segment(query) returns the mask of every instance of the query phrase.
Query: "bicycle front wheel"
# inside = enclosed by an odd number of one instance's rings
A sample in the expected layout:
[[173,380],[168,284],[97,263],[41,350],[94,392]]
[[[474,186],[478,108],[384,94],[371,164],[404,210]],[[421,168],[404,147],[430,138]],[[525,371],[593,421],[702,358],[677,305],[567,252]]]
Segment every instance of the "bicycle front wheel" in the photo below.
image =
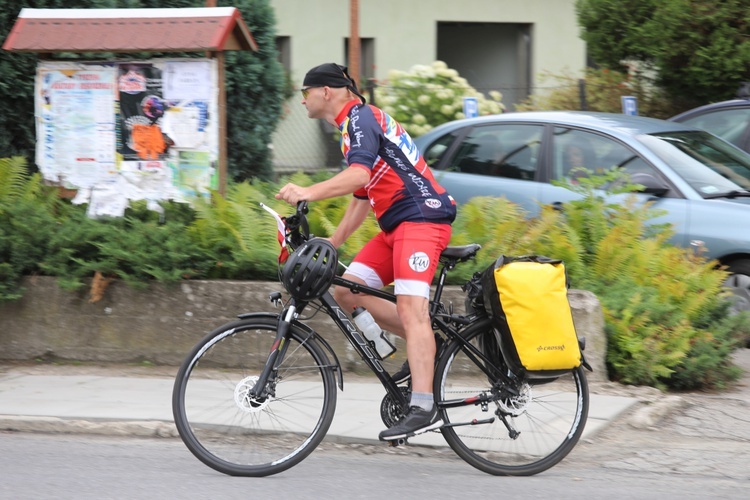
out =
[[175,423],[182,440],[193,454],[206,465],[225,474],[241,476],[266,476],[283,471],[297,464],[311,453],[324,437],[332,421],[336,404],[336,385],[332,367],[325,352],[314,339],[312,334],[298,327],[292,327],[283,359],[266,385],[267,397],[253,397],[249,391],[255,386],[276,336],[276,318],[266,317],[235,321],[213,331],[197,344],[179,369],[174,386],[172,401]]
[[[588,385],[581,367],[556,378],[537,381],[531,379],[520,381],[517,386],[518,395],[509,396],[502,383],[490,377],[468,355],[460,343],[452,342],[441,357],[436,371],[435,394],[438,402],[467,400],[465,404],[442,409],[445,426],[441,429],[444,437],[453,450],[469,464],[489,474],[523,476],[537,474],[557,464],[572,450],[582,434],[587,418],[589,406]],[[467,332],[465,338],[480,349],[484,335],[493,335],[488,325],[478,325],[475,330]],[[479,401],[477,397],[486,401],[484,405]]]

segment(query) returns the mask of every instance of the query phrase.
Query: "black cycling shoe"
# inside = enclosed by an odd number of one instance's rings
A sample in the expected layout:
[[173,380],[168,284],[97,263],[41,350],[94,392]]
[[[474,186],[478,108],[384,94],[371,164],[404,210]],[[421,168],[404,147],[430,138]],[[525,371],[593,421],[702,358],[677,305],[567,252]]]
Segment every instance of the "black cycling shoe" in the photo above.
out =
[[[403,364],[398,371],[392,374],[392,378],[396,384],[401,384],[406,382],[411,379],[411,374],[409,364],[407,359]],[[436,360],[441,348],[443,341],[442,337],[438,335],[435,335],[436,345]]]
[[436,407],[429,411],[425,410],[417,406],[411,406],[405,417],[392,427],[383,431],[379,435],[379,439],[383,441],[389,441],[403,439],[432,430],[438,429],[443,426],[444,422],[438,415]]
[[399,370],[392,375],[393,380],[397,384],[401,384],[406,382],[411,379],[411,374],[409,364],[407,359],[403,364]]

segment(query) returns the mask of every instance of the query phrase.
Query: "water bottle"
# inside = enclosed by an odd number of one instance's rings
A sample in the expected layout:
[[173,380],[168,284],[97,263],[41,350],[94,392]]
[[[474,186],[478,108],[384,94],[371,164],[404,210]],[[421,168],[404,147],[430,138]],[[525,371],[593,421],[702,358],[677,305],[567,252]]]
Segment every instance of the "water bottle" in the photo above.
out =
[[375,348],[376,352],[381,359],[385,359],[396,351],[395,347],[387,338],[385,333],[375,321],[371,314],[364,308],[359,306],[354,309],[352,316],[356,325],[363,333],[365,337]]

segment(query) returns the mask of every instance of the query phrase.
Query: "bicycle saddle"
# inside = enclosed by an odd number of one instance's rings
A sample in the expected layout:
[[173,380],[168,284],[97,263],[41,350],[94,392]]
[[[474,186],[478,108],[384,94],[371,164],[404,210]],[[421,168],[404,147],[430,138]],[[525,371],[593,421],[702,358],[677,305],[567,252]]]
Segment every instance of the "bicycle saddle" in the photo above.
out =
[[455,259],[461,262],[465,261],[475,256],[479,249],[481,249],[481,245],[477,244],[467,244],[469,245],[455,246],[447,246],[442,252],[440,256],[441,259]]

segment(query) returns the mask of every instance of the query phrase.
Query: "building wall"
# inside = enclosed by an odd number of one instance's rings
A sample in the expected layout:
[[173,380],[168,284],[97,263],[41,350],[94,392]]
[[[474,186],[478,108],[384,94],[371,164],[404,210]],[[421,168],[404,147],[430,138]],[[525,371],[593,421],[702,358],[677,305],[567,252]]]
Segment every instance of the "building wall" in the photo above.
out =
[[[390,69],[407,70],[417,64],[429,64],[436,60],[438,51],[438,22],[497,23],[531,24],[530,89],[532,94],[539,85],[538,78],[542,72],[559,73],[567,71],[577,72],[585,68],[585,43],[580,39],[573,0],[359,0],[360,14],[359,37],[374,39],[375,79],[385,80]],[[289,57],[293,81],[300,86],[306,70],[325,62],[345,63],[345,40],[350,34],[349,1],[343,0],[270,0],[276,11],[278,36],[290,36]],[[289,134],[295,134],[297,142],[313,142],[326,136],[319,126],[302,121],[290,123],[299,110],[293,110],[274,136],[275,163],[285,169],[304,168],[327,161],[321,150],[290,152]],[[300,106],[300,97],[296,96],[287,103],[291,108]]]

